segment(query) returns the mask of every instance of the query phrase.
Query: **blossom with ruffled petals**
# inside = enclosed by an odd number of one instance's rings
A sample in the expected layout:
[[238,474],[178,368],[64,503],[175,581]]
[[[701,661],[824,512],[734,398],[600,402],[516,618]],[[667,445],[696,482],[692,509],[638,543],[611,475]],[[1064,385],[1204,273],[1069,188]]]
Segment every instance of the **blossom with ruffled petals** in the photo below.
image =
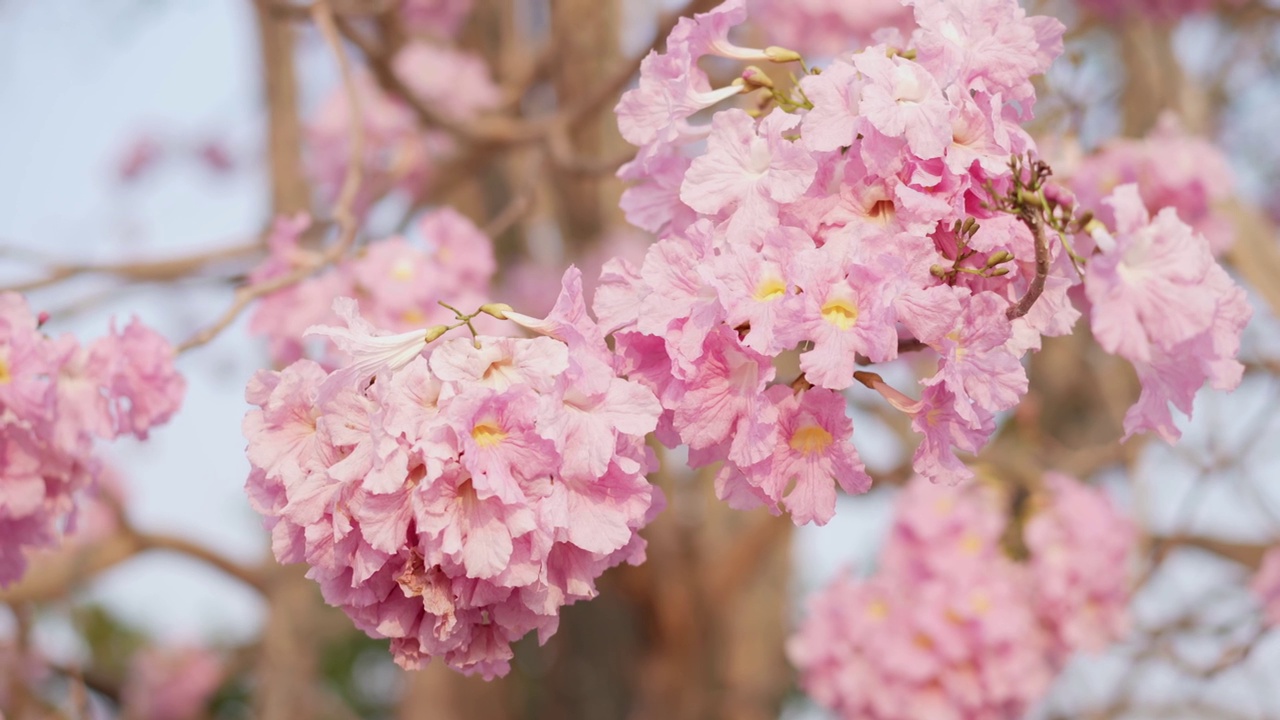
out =
[[[427,343],[418,340],[415,352],[382,360],[376,367],[358,359],[330,374],[305,359],[277,373],[260,373],[249,386],[246,398],[254,405],[244,422],[252,469],[245,489],[272,531],[274,551],[281,562],[305,562],[327,601],[342,608],[362,631],[390,640],[397,663],[416,669],[435,656],[461,671],[492,677],[507,672],[512,643],[534,629],[543,641],[555,631],[560,607],[595,595],[594,579],[612,564],[643,561],[644,542],[636,534],[661,506],[661,494],[644,479],[654,460],[643,439],[656,425],[662,408],[646,387],[616,375],[603,335],[586,313],[579,274],[571,269],[552,314],[540,319],[509,313],[540,336],[520,339],[484,336]],[[341,341],[359,352],[363,339],[384,337],[353,313]]]

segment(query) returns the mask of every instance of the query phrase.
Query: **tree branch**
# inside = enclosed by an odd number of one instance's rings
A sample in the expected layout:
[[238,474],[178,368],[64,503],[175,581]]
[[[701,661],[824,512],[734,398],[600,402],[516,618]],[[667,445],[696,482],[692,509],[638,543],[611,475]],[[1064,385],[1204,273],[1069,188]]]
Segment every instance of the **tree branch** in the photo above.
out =
[[[251,285],[243,286],[237,290],[232,304],[216,321],[202,329],[176,347],[176,352],[181,353],[205,345],[227,328],[254,300],[302,281],[322,269],[338,262],[354,244],[359,225],[354,212],[354,206],[363,178],[363,160],[365,145],[365,130],[363,122],[351,122],[350,127],[350,155],[345,177],[333,210],[333,217],[338,226],[339,239],[316,259],[285,274]],[[313,19],[336,58],[353,118],[363,118],[362,105],[354,81],[349,61],[343,46],[330,5],[326,0],[320,0],[312,6]]]

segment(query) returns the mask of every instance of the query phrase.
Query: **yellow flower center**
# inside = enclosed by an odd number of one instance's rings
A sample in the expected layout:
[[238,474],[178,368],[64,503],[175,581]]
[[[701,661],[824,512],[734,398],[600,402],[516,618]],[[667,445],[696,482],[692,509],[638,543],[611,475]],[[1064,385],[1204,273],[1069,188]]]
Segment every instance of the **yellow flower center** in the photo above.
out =
[[947,334],[946,338],[951,340],[956,343],[955,348],[955,358],[958,360],[962,359],[967,353],[965,346],[961,343],[959,329]]
[[401,281],[407,281],[413,278],[414,273],[412,263],[407,259],[401,259],[392,266],[391,275],[394,280]]
[[807,425],[798,429],[792,434],[789,444],[791,448],[806,455],[824,452],[833,443],[833,436],[823,428],[817,425]]
[[869,619],[876,621],[884,620],[889,615],[889,606],[882,600],[877,599],[869,603],[866,608],[866,614]]
[[848,330],[856,324],[859,315],[856,303],[848,299],[842,298],[832,298],[821,307],[821,314],[824,319],[842,330]]
[[10,367],[6,359],[0,358],[0,384],[8,384],[12,379]]
[[961,538],[960,545],[962,551],[969,555],[978,555],[982,547],[982,539],[976,534],[970,533]]
[[754,294],[754,298],[758,301],[765,302],[774,300],[786,294],[786,285],[782,280],[774,278],[769,278],[762,281],[758,286]]
[[425,316],[421,310],[417,308],[411,308],[402,313],[402,321],[409,325],[421,325],[425,323]]
[[492,447],[502,442],[508,436],[496,423],[489,421],[485,421],[479,423],[474,426],[471,435],[479,447],[484,448]]

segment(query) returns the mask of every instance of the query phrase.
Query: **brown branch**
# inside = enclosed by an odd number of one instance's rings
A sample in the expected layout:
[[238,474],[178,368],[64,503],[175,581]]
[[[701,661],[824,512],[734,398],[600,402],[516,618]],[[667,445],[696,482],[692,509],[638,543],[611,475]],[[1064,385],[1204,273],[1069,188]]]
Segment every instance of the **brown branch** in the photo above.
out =
[[342,35],[360,50],[380,87],[386,92],[404,101],[424,126],[440,128],[473,145],[497,144],[502,145],[529,143],[543,138],[549,129],[547,121],[524,121],[500,115],[490,115],[465,119],[449,117],[423,102],[394,70],[391,60],[380,47],[367,37],[345,18],[339,18],[335,21]]
[[0,292],[15,292],[24,293],[50,286],[83,275],[104,275],[130,282],[167,282],[185,278],[196,272],[214,264],[239,260],[257,255],[262,252],[262,241],[260,237],[253,242],[225,247],[172,258],[145,260],[136,260],[113,263],[67,263],[55,262],[50,264],[44,277],[19,283],[3,288]]
[[1156,563],[1161,562],[1174,549],[1188,547],[1203,550],[1240,564],[1254,572],[1259,568],[1263,557],[1272,546],[1263,544],[1231,542],[1209,537],[1189,535],[1152,536],[1151,541]]
[[266,582],[258,570],[244,566],[206,547],[181,537],[155,533],[141,532],[128,527],[127,531],[137,543],[139,550],[164,550],[184,555],[197,560],[241,581],[261,593],[266,593]]
[[1025,208],[1016,215],[1028,228],[1033,235],[1035,247],[1035,275],[1032,279],[1027,291],[1018,302],[1007,309],[1006,316],[1011,321],[1026,315],[1043,292],[1050,265],[1049,249],[1044,235],[1042,219],[1035,208]]
[[302,149],[302,133],[298,109],[298,94],[294,63],[294,29],[290,23],[272,13],[265,0],[259,0],[256,5],[261,47],[265,97],[267,108],[269,161],[271,174],[273,210],[275,214],[298,212],[310,208],[310,188],[303,170]]
[[[331,3],[335,15],[342,17],[378,17],[396,10],[401,0],[348,0],[344,2]],[[297,20],[309,20],[314,12],[314,4],[295,4],[280,0],[257,0],[258,4],[265,6],[268,11],[275,16]]]
[[[237,289],[233,303],[216,321],[202,329],[176,347],[176,352],[181,353],[205,345],[227,328],[256,299],[303,281],[318,271],[339,261],[354,243],[359,225],[353,209],[363,178],[363,168],[361,160],[364,156],[365,140],[365,128],[362,122],[352,122],[350,126],[350,155],[346,173],[333,212],[333,217],[338,226],[339,238],[319,257],[283,275]],[[326,0],[320,0],[312,6],[314,22],[320,30],[336,59],[353,117],[363,118],[362,105],[354,81],[349,61],[343,46],[331,8]]]
[[750,581],[753,575],[760,567],[760,558],[764,556],[772,545],[785,539],[791,532],[793,525],[789,517],[762,513],[738,536],[726,556],[716,557],[716,568],[707,574],[707,587],[705,591],[710,607],[721,607],[730,602],[740,589]]

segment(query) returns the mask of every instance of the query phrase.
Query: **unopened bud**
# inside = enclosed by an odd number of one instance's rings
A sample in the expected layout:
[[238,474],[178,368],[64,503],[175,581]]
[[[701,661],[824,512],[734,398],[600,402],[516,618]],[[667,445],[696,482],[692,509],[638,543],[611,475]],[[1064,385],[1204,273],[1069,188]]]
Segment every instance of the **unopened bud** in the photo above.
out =
[[940,265],[936,264],[931,266],[930,271],[931,275],[940,278],[946,277],[948,273],[946,268]]
[[1106,228],[1104,223],[1095,218],[1091,218],[1084,226],[1084,231],[1090,234],[1092,234],[1100,230],[1105,230]]
[[800,61],[804,58],[796,51],[776,46],[770,46],[764,49],[765,56],[772,62],[779,63],[784,63]]
[[994,270],[987,274],[990,277],[997,277],[1005,275],[1009,273],[1010,269],[1007,267],[1002,267]]
[[1002,250],[995,253],[988,258],[986,265],[987,268],[991,268],[1011,260],[1015,257],[1012,254],[1006,250]]
[[964,234],[971,236],[976,233],[980,226],[974,217],[970,216],[965,218],[962,230]]
[[40,327],[47,323],[51,317],[49,311],[41,311],[37,317],[37,327]]
[[438,325],[428,328],[426,333],[424,343],[430,343],[439,338],[451,328],[445,325]]
[[503,303],[489,303],[479,307],[479,312],[489,315],[499,320],[507,320],[506,313],[514,311],[510,305]]
[[1033,207],[1044,208],[1045,206],[1043,201],[1039,195],[1025,190],[1018,190],[1018,201],[1024,205]]
[[774,84],[771,78],[759,68],[753,65],[746,68],[740,78],[748,88],[763,88],[774,89]]

